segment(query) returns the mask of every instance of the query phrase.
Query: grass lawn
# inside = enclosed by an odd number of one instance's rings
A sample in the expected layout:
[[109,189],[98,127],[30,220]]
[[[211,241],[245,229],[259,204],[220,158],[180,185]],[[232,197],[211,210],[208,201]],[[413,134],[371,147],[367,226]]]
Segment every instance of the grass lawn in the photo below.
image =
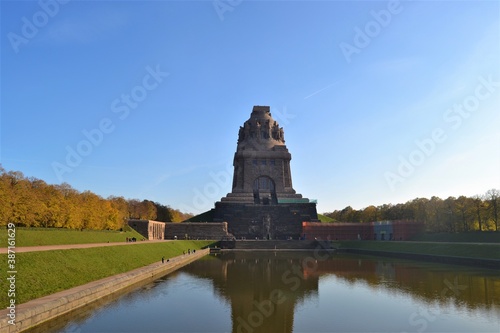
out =
[[[131,238],[134,237],[139,240],[143,238],[143,236],[131,229],[122,232],[118,231],[104,231],[86,230],[82,231],[69,229],[57,228],[16,228],[16,247],[29,246],[54,245],[73,244],[98,243],[115,242],[125,242],[127,237]],[[7,229],[3,227],[0,231],[0,243],[3,247],[7,242]]]
[[500,245],[490,244],[486,243],[480,244],[470,244],[430,243],[408,242],[372,241],[333,241],[333,247],[371,250],[379,251],[396,252],[411,253],[435,255],[453,256],[474,258],[495,259],[500,259]]
[[[16,300],[18,305],[30,300],[74,287],[103,278],[125,272],[160,261],[163,255],[167,259],[181,254],[188,249],[198,249],[203,248],[213,243],[213,241],[188,241],[181,240],[162,243],[150,243],[146,242],[128,246],[119,246],[79,249],[20,253],[16,254]],[[8,287],[6,277],[6,270],[2,269],[0,275],[0,307],[6,308],[8,302],[7,293]],[[7,254],[1,254],[0,267],[7,267]]]
[[418,234],[411,239],[414,241],[443,242],[467,242],[490,243],[500,243],[500,232],[486,231],[479,232],[478,230],[473,232],[449,233],[422,233]]
[[334,222],[335,220],[327,216],[320,214],[316,214],[318,215],[318,219],[322,222],[327,223]]
[[213,215],[214,211],[212,209],[192,217],[186,220],[186,222],[202,222],[213,221]]

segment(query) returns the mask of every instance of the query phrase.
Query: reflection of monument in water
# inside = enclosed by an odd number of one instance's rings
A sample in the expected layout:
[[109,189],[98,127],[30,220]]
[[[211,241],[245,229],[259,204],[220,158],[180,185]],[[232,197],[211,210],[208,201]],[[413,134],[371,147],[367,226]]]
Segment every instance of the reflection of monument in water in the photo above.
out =
[[302,262],[305,256],[289,252],[277,252],[273,255],[266,253],[259,253],[232,252],[223,255],[223,260],[213,258],[199,260],[182,269],[199,277],[212,279],[216,293],[229,301],[231,308],[232,332],[248,333],[253,332],[292,332],[296,305],[308,298],[317,295],[318,285],[318,276],[306,277],[302,268]]
[[492,315],[500,316],[500,305],[498,301],[500,294],[500,287],[497,276],[492,273],[491,277],[478,275],[468,269],[450,268],[433,265],[430,271],[428,263],[405,261],[400,262],[385,258],[356,257],[320,254],[317,260],[310,260],[315,256],[311,253],[283,252],[268,253],[230,252],[218,257],[209,257],[196,261],[181,270],[201,278],[207,278],[213,281],[214,294],[228,301],[231,308],[232,332],[293,332],[296,307],[314,297],[318,297],[319,288],[322,277],[331,275],[352,285],[360,283],[374,289],[389,289],[392,293],[406,294],[429,305],[452,303],[467,310],[476,309],[488,309]]
[[283,128],[272,118],[269,106],[254,106],[250,117],[239,130],[237,149],[234,158],[234,171],[232,191],[216,203],[213,216],[214,222],[228,222],[228,231],[237,237],[276,239],[297,238],[301,234],[303,221],[317,221],[316,203],[304,198],[293,189],[290,166],[291,156],[285,144]]

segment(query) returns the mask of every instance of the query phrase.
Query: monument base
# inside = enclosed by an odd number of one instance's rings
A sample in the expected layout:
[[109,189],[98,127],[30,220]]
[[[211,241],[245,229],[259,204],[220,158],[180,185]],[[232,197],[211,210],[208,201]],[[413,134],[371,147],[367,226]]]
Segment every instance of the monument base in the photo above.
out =
[[311,222],[318,221],[316,207],[316,203],[287,203],[271,205],[262,205],[238,203],[216,202],[213,214],[213,222],[228,222],[228,231],[238,239],[276,239],[280,240],[293,239],[299,239],[302,232],[302,222],[307,221]]

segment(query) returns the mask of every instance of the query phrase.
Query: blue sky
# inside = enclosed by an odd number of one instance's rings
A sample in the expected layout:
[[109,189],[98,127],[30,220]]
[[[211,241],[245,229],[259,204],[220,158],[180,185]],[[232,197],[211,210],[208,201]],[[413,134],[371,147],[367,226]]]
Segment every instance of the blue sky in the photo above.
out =
[[498,1],[369,1],[67,1],[45,0],[40,2],[20,1],[1,1],[1,75],[0,162],[6,170],[17,170],[50,183],[66,182],[79,190],[90,190],[105,197],[112,195],[152,200],[192,213],[204,212],[231,190],[232,164],[239,126],[247,120],[254,105],[269,105],[274,118],[284,127],[287,146],[292,155],[291,169],[294,189],[306,197],[318,200],[318,212],[328,212],[350,205],[358,209],[374,204],[405,202],[417,197],[475,195],[500,186],[500,5]]

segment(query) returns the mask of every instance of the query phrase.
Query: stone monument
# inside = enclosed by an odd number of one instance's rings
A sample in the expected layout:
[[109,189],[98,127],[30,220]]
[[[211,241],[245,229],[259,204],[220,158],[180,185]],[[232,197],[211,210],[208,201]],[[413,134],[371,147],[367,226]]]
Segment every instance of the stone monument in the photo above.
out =
[[285,144],[284,131],[272,117],[269,106],[254,106],[250,117],[239,129],[237,148],[233,161],[234,171],[232,191],[215,204],[214,215],[214,222],[228,222],[228,231],[237,238],[280,239],[292,238],[297,239],[301,232],[302,221],[317,221],[316,203],[304,198],[293,189],[290,166],[291,156]]

